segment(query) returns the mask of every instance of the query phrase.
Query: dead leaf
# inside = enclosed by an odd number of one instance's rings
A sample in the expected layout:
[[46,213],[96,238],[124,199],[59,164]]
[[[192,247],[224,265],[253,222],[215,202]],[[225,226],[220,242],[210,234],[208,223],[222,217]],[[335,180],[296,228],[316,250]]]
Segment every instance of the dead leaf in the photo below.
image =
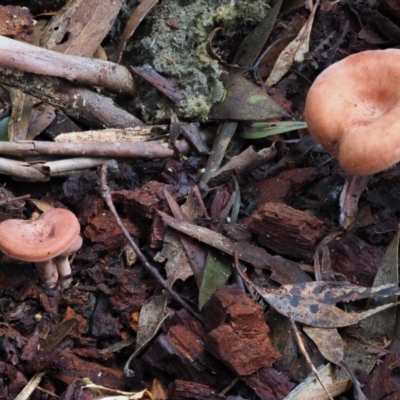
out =
[[186,253],[180,240],[179,233],[171,229],[168,229],[164,237],[164,242],[162,250],[154,256],[154,260],[158,262],[165,262],[165,268],[168,282],[171,286],[179,279],[183,281],[193,275]]
[[252,65],[256,61],[257,57],[260,53],[270,35],[270,34],[278,16],[278,14],[282,6],[283,0],[279,0],[275,2],[273,7],[267,14],[267,15],[259,24],[242,42],[234,57],[234,62],[245,59],[247,66]]
[[[309,400],[313,399],[318,400],[327,400],[328,397],[325,391],[321,386],[314,374],[312,374],[295,388],[284,400]],[[330,363],[319,369],[318,373],[325,387],[334,398],[350,388],[351,384],[351,381],[338,374],[338,369],[332,364]]]
[[158,2],[158,0],[144,0],[139,3],[134,12],[127,23],[123,32],[120,39],[116,53],[116,63],[120,64],[119,63],[121,59],[122,53],[124,51],[126,44],[129,39],[134,33],[136,29],[144,18],[152,9]]
[[295,321],[303,323],[310,326],[322,328],[338,328],[356,324],[364,319],[376,314],[396,305],[396,303],[386,304],[377,307],[373,309],[357,313],[355,312],[347,312],[335,306],[336,302],[346,302],[374,296],[390,296],[396,293],[400,293],[400,289],[396,287],[386,285],[379,288],[368,288],[344,284],[343,286],[335,282],[309,282],[291,285],[283,285],[279,290],[266,290],[256,285],[252,282],[238,268],[238,271],[244,280],[249,284],[254,287],[264,300],[282,314]]
[[304,326],[303,330],[312,340],[317,346],[322,355],[329,361],[337,365],[339,365],[343,359],[344,354],[343,345],[343,341],[341,337],[336,329],[323,329],[312,327],[308,327]]
[[227,94],[226,99],[221,102],[214,104],[210,112],[210,118],[214,119],[233,120],[262,120],[287,116],[287,113],[274,101],[262,89],[245,78],[240,74],[230,74],[226,82],[225,87]]
[[40,45],[45,48],[67,54],[90,57],[92,56],[111,28],[122,4],[122,0],[105,1],[99,0],[76,0],[67,3],[45,28],[42,34]]
[[225,257],[219,253],[211,249],[207,254],[207,258],[206,265],[201,285],[199,291],[199,309],[202,309],[204,305],[210,298],[214,293],[214,292],[220,288],[226,283],[229,278],[231,274],[231,262]]
[[287,73],[294,61],[300,62],[304,61],[304,54],[309,51],[309,39],[315,15],[320,0],[316,0],[311,13],[307,21],[297,36],[282,52],[278,58],[272,71],[266,82],[267,86],[272,86],[279,82],[283,76]]
[[159,327],[160,322],[162,321],[164,317],[167,300],[167,295],[161,295],[159,296],[153,296],[150,301],[143,306],[140,312],[136,344],[135,352],[141,349],[155,334]]
[[56,347],[71,331],[79,322],[78,320],[74,319],[70,319],[62,322],[56,327],[52,331],[46,338],[40,341],[40,348],[52,352]]
[[283,259],[282,257],[270,255],[265,249],[246,243],[236,243],[218,233],[214,232],[209,229],[201,227],[177,220],[160,211],[158,212],[167,224],[177,230],[212,246],[233,256],[235,252],[238,253],[239,258],[259,268],[265,269],[266,268],[272,271],[271,279],[280,283],[297,282],[302,282],[310,280],[309,276],[299,268],[296,264]]

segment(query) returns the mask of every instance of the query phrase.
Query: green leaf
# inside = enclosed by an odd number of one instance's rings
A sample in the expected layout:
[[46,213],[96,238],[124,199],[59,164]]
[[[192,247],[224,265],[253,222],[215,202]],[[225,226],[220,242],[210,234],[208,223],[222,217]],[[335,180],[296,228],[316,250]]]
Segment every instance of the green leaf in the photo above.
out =
[[0,122],[0,141],[9,141],[8,132],[8,125],[10,117],[5,117],[7,118],[3,118]]
[[307,128],[307,124],[305,122],[297,121],[281,121],[279,122],[259,122],[251,124],[251,129],[243,133],[242,136],[246,139],[258,139],[266,137],[284,133],[295,130]]
[[224,254],[212,249],[208,253],[203,277],[199,293],[199,308],[201,309],[208,300],[213,294],[213,293],[224,285],[228,279],[231,273],[231,258],[229,258]]

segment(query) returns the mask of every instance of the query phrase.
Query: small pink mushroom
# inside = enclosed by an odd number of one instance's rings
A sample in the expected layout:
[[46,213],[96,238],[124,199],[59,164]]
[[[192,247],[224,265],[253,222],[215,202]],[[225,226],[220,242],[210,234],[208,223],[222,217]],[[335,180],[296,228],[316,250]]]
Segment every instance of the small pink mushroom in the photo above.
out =
[[41,280],[50,288],[54,288],[60,279],[63,288],[69,287],[72,281],[71,274],[71,268],[68,260],[68,256],[79,249],[82,244],[82,239],[79,234],[80,230],[80,225],[78,220],[72,212],[64,209],[52,209],[42,214],[37,220],[15,220],[11,219],[0,223],[0,250],[12,258],[24,261],[34,262]]

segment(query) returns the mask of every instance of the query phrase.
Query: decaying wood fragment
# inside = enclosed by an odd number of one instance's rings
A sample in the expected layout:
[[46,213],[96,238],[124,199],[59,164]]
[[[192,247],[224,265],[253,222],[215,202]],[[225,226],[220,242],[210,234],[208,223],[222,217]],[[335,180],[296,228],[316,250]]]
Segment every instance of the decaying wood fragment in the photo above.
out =
[[284,399],[294,387],[295,383],[291,381],[287,375],[278,371],[274,367],[261,368],[256,374],[243,378],[247,385],[253,388],[253,389],[260,399],[267,400]]
[[295,193],[308,184],[315,180],[318,175],[317,169],[314,167],[308,167],[306,168],[297,168],[286,170],[280,173],[275,177],[267,178],[256,183],[256,187],[258,194],[258,204],[259,206],[267,202],[287,202]]
[[284,204],[271,202],[262,204],[247,220],[248,225],[252,231],[258,235],[258,240],[260,244],[280,254],[296,258],[302,258],[311,259],[318,241],[326,234],[327,228],[322,220],[316,217],[310,215],[303,211],[295,209]]
[[195,382],[178,379],[169,385],[168,392],[169,396],[168,398],[172,400],[193,399],[210,399],[214,400],[221,399],[225,399],[225,396],[219,395],[210,387],[206,385]]
[[[151,345],[149,349],[144,353],[142,358],[146,364],[156,371],[169,373],[173,376],[179,376],[182,380],[192,381],[209,386],[213,388],[220,387],[220,389],[228,385],[233,378],[233,374],[211,355],[207,353],[204,347],[204,342],[206,337],[206,333],[202,325],[192,317],[184,309],[171,315],[165,324],[169,327],[166,332],[158,337]],[[216,370],[218,371],[218,375],[211,372]]]
[[52,105],[65,113],[90,126],[103,128],[108,127],[119,128],[143,125],[143,122],[119,107],[109,98],[87,89],[80,88],[66,81],[56,78],[48,76],[41,76],[3,67],[0,67],[0,83],[17,88]]
[[40,352],[40,356],[31,361],[29,365],[29,370],[33,372],[48,370],[48,375],[53,377],[65,383],[70,384],[74,383],[83,377],[87,377],[93,382],[112,388],[118,389],[125,386],[125,378],[124,374],[121,370],[105,367],[100,364],[83,359],[73,354],[70,349],[65,349],[58,352]]
[[0,25],[0,35],[14,38],[17,40],[21,40],[28,43],[32,43],[34,41],[33,20],[32,16],[28,9],[24,7],[14,6],[11,5],[5,6],[0,5],[0,21],[4,22]]
[[273,347],[269,339],[269,328],[264,319],[264,314],[261,306],[257,304],[245,294],[239,286],[234,285],[221,288],[215,293],[206,305],[205,311],[206,321],[205,327],[208,333],[205,345],[208,351],[219,359],[239,376],[249,376],[261,368],[270,366],[281,358],[280,354]]
[[58,135],[55,139],[56,142],[128,142],[143,141],[153,139],[163,131],[164,135],[167,131],[167,125],[156,125],[152,126],[148,125],[143,126],[127,127],[126,128],[116,129],[92,130],[81,132],[71,132]]
[[331,266],[335,272],[345,275],[348,281],[352,283],[364,286],[368,286],[372,285],[374,278],[382,260],[384,252],[380,247],[374,246],[362,240],[353,234],[348,234],[343,237],[330,241],[327,245],[329,251]]

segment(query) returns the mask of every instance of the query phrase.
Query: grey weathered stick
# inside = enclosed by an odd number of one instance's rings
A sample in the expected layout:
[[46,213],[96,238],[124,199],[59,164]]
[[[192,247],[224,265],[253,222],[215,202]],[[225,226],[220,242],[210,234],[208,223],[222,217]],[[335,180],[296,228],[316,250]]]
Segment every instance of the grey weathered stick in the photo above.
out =
[[100,165],[107,160],[104,158],[88,158],[80,157],[78,158],[73,158],[54,161],[47,162],[42,165],[41,169],[46,175],[53,176],[67,176],[79,174],[83,172],[83,170],[96,167]]
[[[174,151],[167,142],[132,142],[114,143],[110,142],[98,143],[86,143],[82,142],[78,143],[60,143],[40,141],[25,141],[23,142],[0,142],[0,154],[13,156],[23,158],[33,157],[41,155],[48,155],[78,157],[94,157],[117,158],[162,159],[174,156]],[[189,151],[189,145],[184,140],[177,143],[179,151],[184,154]]]
[[69,55],[46,49],[2,36],[0,36],[0,65],[9,68],[15,68],[21,71],[42,75],[64,78],[73,82],[79,82],[85,85],[99,87],[118,93],[134,94],[136,90],[134,79],[128,69],[112,62],[89,58]]
[[69,82],[56,78],[45,76],[41,76],[3,67],[0,67],[0,83],[17,88],[54,106],[68,115],[81,121],[82,122],[91,126],[105,128],[122,128],[143,125],[143,122],[119,107],[109,98],[94,92],[87,89],[79,88]]
[[27,163],[28,162],[13,160],[9,159],[0,157],[0,174],[8,175],[21,180],[30,181],[34,181],[39,182],[48,180],[48,177]]

